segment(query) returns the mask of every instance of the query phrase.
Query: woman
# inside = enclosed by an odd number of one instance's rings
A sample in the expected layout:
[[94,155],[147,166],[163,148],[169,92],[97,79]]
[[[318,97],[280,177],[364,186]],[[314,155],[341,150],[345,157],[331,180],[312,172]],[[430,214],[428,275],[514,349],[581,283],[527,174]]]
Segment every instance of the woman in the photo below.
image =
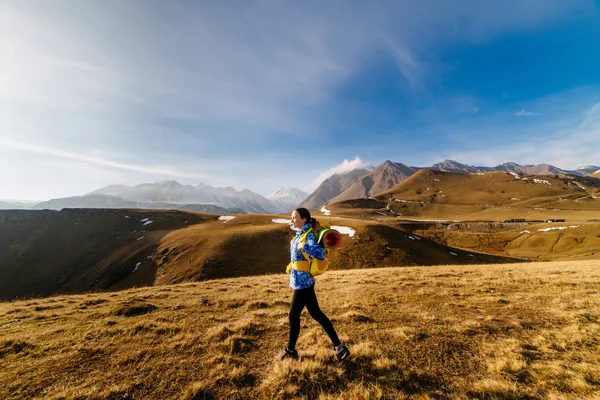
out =
[[[302,271],[295,268],[290,268],[290,287],[294,290],[289,315],[290,328],[288,345],[283,351],[281,359],[289,358],[298,359],[298,353],[295,347],[300,331],[300,316],[305,306],[313,319],[319,323],[331,339],[334,349],[334,360],[340,361],[348,357],[350,353],[347,347],[340,341],[332,323],[319,307],[314,289],[315,279],[309,272]],[[321,260],[325,259],[325,252],[317,242],[315,234],[318,227],[318,223],[306,208],[297,208],[291,215],[292,220],[291,226],[298,231],[291,243],[291,264],[309,261],[305,258],[304,253],[309,257]],[[300,238],[307,230],[311,230],[306,237],[306,243],[300,243]]]

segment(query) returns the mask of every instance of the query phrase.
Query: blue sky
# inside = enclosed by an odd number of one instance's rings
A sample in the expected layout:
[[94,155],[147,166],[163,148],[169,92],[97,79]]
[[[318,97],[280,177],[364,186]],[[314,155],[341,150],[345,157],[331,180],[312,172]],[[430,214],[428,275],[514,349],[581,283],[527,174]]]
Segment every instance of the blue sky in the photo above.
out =
[[103,186],[174,180],[182,183],[245,188],[266,195],[286,185],[310,191],[330,173],[390,160],[414,166],[428,166],[447,158],[471,165],[493,166],[509,161],[525,164],[549,163],[567,169],[600,162],[600,11],[595,1],[563,0],[452,1],[235,1],[225,2],[209,1],[109,0],[105,1],[11,0],[0,2],[0,199],[33,200],[84,194]]

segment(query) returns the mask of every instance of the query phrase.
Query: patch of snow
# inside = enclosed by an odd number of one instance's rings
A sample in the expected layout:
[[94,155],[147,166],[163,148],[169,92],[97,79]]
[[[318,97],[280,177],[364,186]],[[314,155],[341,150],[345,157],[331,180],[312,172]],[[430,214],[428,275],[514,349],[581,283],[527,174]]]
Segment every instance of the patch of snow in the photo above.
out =
[[476,257],[472,254],[468,254],[469,257]]
[[528,234],[531,232],[528,230],[524,230],[519,233],[521,234]]
[[125,214],[124,218],[129,219],[130,217],[126,215]]
[[335,229],[336,230],[342,234],[346,234],[350,236],[351,237],[353,237],[355,233],[355,230],[351,228],[343,226],[331,226],[331,229]]
[[387,216],[388,215],[382,212],[377,211],[375,212],[381,215]]
[[440,182],[440,180],[436,178],[434,178],[434,181],[439,182]]
[[331,215],[331,211],[325,208],[325,206],[323,206],[320,211],[327,216]]
[[272,222],[276,223],[285,224],[290,224],[291,222],[291,220],[279,218],[277,219],[272,219]]
[[453,252],[450,252],[448,253],[454,256],[457,256],[457,254]]
[[512,197],[514,198],[510,198],[510,200],[517,201],[521,200],[517,198]]
[[511,171],[510,173],[509,171],[509,174],[514,176],[518,181],[519,179],[520,181],[521,177],[520,175],[516,173]]
[[149,218],[143,218],[145,219],[141,219],[140,222],[145,222],[149,220]]
[[131,272],[135,272],[141,264],[141,262],[137,262],[139,263],[136,263],[134,270]]
[[219,216],[218,219],[219,220],[225,221],[222,223],[225,223],[237,217],[234,216]]
[[562,230],[570,228],[576,228],[580,226],[560,226],[558,227],[553,227],[538,229],[538,231],[547,232],[553,230]]
[[152,220],[148,220],[142,225],[148,225],[154,222]]
[[542,184],[546,184],[551,186],[551,183],[549,181],[535,178],[533,179],[534,183]]
[[407,237],[411,240],[416,240],[415,237],[414,237],[410,235]]
[[143,236],[141,237],[140,237],[136,240],[138,241],[143,239],[145,237]]

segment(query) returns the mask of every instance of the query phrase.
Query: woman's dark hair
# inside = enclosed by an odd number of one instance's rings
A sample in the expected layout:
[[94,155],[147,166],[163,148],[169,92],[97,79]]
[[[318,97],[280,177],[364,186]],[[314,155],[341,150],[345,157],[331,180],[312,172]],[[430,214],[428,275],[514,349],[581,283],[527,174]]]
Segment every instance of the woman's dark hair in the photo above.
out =
[[320,228],[320,224],[319,223],[315,218],[311,217],[311,215],[309,210],[305,208],[296,208],[295,210],[299,215],[302,219],[306,219],[310,223],[315,234],[315,236]]

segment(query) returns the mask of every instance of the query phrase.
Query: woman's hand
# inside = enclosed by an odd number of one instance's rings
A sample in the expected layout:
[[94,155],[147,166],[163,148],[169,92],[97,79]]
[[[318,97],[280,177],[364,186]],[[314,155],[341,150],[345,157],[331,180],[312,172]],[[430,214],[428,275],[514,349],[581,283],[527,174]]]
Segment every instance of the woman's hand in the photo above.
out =
[[297,250],[301,252],[302,252],[304,245],[305,244],[299,243],[297,247]]

